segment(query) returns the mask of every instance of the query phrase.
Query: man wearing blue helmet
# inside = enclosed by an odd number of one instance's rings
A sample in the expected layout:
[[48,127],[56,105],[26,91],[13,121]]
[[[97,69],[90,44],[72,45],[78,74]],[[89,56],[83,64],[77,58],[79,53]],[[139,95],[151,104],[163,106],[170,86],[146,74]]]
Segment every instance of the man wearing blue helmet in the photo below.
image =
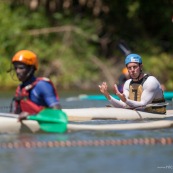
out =
[[[108,88],[106,82],[104,82],[100,85],[99,86],[100,90],[110,102],[114,107],[123,108],[128,108],[142,110],[147,111],[145,112],[158,113],[165,114],[166,112],[166,106],[161,85],[157,79],[153,76],[143,73],[142,68],[143,67],[142,62],[142,58],[137,54],[130,54],[126,57],[125,62],[125,64],[128,70],[130,77],[124,84],[123,93],[120,93],[118,89],[116,83],[114,86],[114,91],[116,95],[121,99],[119,100],[118,100],[112,97],[108,92]],[[157,103],[158,104],[159,102],[160,106],[158,107],[153,105]],[[151,107],[146,106],[149,104],[153,104],[152,105]]]

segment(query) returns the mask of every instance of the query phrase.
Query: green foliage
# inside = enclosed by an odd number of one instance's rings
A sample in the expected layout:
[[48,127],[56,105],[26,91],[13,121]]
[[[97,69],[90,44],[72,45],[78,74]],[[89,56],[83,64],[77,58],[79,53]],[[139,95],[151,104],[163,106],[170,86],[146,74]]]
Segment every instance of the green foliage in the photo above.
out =
[[[67,28],[72,28],[70,32],[68,31],[63,31],[59,33],[51,33],[47,35],[41,35],[33,36],[28,33],[30,33],[29,29],[37,29],[46,27],[49,24],[46,20],[46,16],[41,12],[31,12],[25,7],[20,7],[15,10],[10,10],[8,5],[4,5],[1,10],[5,10],[6,18],[2,15],[0,19],[2,18],[2,27],[0,27],[0,31],[4,30],[4,37],[1,37],[0,42],[5,46],[0,48],[4,50],[4,54],[6,59],[5,64],[9,64],[2,69],[2,71],[6,71],[10,63],[10,60],[15,52],[21,49],[27,49],[32,50],[38,54],[40,63],[40,72],[38,72],[38,75],[43,75],[51,77],[53,81],[57,84],[57,83],[64,88],[69,88],[70,85],[75,86],[80,86],[84,81],[89,79],[96,72],[92,64],[88,60],[93,54],[94,56],[95,49],[89,44],[89,40],[97,39],[97,35],[93,33],[92,24],[86,19],[84,19],[82,27],[78,26],[80,21],[76,21],[74,26],[74,23],[69,23],[69,19],[65,20],[62,16],[60,23],[66,24]],[[15,82],[9,82],[12,79],[7,74],[1,73],[0,81],[5,85],[9,85],[8,82],[12,85],[17,83]],[[87,34],[84,30],[88,29]],[[56,63],[57,62],[57,67],[56,68]],[[13,22],[13,27],[11,27],[12,25]],[[0,52],[3,54],[3,51]],[[9,16],[13,16],[12,18]],[[6,80],[5,82],[4,77]]]
[[11,80],[11,77],[10,73],[7,73],[7,69],[8,71],[11,67],[10,68],[10,63],[8,59],[3,57],[0,57],[1,58],[0,67],[0,77],[1,89],[2,89],[6,90],[5,89],[13,87],[13,86],[18,84],[18,82],[14,80]]
[[10,56],[16,51],[21,49],[28,48],[32,39],[30,35],[27,35],[26,31],[33,28],[40,28],[48,26],[48,22],[46,20],[45,16],[40,12],[32,12],[27,8],[24,6],[20,6],[14,9],[11,9],[9,5],[5,3],[1,3],[0,8],[1,13],[0,14],[0,32],[3,33],[0,38],[1,48],[0,47],[1,52],[6,54]]
[[[166,89],[171,90],[173,86],[173,73],[171,73],[172,69],[173,71],[173,66],[172,55],[171,55],[164,53],[160,53],[162,54],[150,56],[146,55],[144,55],[145,60],[144,63],[145,64],[144,67],[146,71],[155,76],[166,86]],[[171,72],[169,74],[168,70],[169,71]]]
[[[24,1],[17,1],[5,1],[0,3],[0,33],[2,33],[0,39],[0,55],[1,61],[0,65],[1,69],[0,80],[1,84],[5,87],[12,87],[17,85],[17,82],[12,80],[9,74],[6,73],[10,66],[10,61],[15,52],[22,49],[28,49],[33,51],[39,56],[39,70],[37,74],[40,76],[49,76],[57,86],[67,89],[71,88],[90,89],[94,86],[97,88],[97,84],[106,76],[108,68],[109,74],[117,81],[118,76],[121,72],[121,68],[124,64],[124,57],[116,47],[120,40],[125,40],[133,52],[141,54],[145,63],[144,68],[145,70],[159,78],[161,82],[165,84],[168,90],[172,90],[172,85],[173,78],[172,71],[173,63],[172,65],[173,36],[171,18],[172,12],[171,1],[167,1],[155,0],[151,1],[131,0],[123,1],[119,0],[115,1],[102,1],[101,6],[93,1],[85,1],[91,4],[85,4],[81,5],[78,0],[68,8],[63,9],[63,1],[60,1],[60,6],[52,12],[43,1],[40,1],[40,6],[34,10],[31,10],[28,5],[29,1],[25,4]],[[103,64],[98,63],[93,63],[92,57],[97,57]],[[101,12],[94,15],[94,10]],[[107,8],[107,12],[103,11]]]

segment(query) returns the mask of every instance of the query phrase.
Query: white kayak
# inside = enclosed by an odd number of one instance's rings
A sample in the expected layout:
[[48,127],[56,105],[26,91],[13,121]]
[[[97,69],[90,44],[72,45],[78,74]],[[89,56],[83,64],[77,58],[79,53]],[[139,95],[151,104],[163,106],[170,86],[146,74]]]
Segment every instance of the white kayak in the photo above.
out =
[[[131,110],[127,109],[115,108],[110,107],[112,108],[90,108],[68,109],[63,109],[63,111],[67,114],[69,123],[67,127],[69,131],[80,130],[125,130],[146,129],[150,129],[169,128],[173,126],[173,120],[162,120],[164,119],[173,117],[173,110],[167,110],[167,112],[165,115],[161,114],[156,114],[148,113],[140,111]],[[35,121],[31,120],[25,120],[21,123],[17,121],[17,115],[15,114],[0,113],[0,133],[32,133],[43,132],[40,128],[39,124]],[[73,124],[70,122],[75,121],[79,121],[79,122],[83,121],[98,120],[98,119],[103,120],[109,119],[114,120],[135,120],[152,119],[152,121],[144,122],[133,123],[117,124],[101,124],[95,125]]]
[[133,110],[120,108],[106,107],[102,107],[104,108],[87,108],[69,109],[63,109],[63,111],[67,114],[69,122],[70,121],[88,121],[92,120],[103,119],[124,120],[132,120],[149,119],[162,119],[166,118],[173,117],[173,110],[167,110],[167,112],[166,114],[162,114],[148,113],[146,112]]

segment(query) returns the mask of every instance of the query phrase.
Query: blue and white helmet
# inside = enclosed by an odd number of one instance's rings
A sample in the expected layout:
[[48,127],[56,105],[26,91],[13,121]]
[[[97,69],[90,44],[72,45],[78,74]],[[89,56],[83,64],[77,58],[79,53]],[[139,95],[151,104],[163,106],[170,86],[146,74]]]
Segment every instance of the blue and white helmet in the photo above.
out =
[[129,64],[129,63],[133,62],[137,63],[142,64],[142,60],[141,56],[140,56],[137,54],[130,54],[126,57],[125,61],[125,65]]

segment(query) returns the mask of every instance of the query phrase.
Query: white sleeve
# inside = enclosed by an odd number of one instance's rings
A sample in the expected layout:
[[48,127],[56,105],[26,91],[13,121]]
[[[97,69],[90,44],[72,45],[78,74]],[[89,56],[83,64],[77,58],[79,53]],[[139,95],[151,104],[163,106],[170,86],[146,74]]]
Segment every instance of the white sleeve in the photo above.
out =
[[126,108],[127,104],[120,100],[115,99],[114,97],[110,96],[111,98],[109,101],[114,107],[119,108]]
[[141,97],[141,101],[134,101],[127,98],[129,97],[126,97],[126,104],[130,106],[131,107],[137,107],[144,106],[151,103],[155,97],[158,92],[161,92],[160,84],[157,79],[153,76],[149,76],[145,82],[144,81],[143,87],[143,91]]
[[[120,100],[118,100],[111,96],[111,99],[109,101],[114,107],[121,108],[125,108],[129,107],[127,104]],[[129,92],[129,86],[131,79],[128,80],[124,83],[123,92],[126,98],[128,98]]]

